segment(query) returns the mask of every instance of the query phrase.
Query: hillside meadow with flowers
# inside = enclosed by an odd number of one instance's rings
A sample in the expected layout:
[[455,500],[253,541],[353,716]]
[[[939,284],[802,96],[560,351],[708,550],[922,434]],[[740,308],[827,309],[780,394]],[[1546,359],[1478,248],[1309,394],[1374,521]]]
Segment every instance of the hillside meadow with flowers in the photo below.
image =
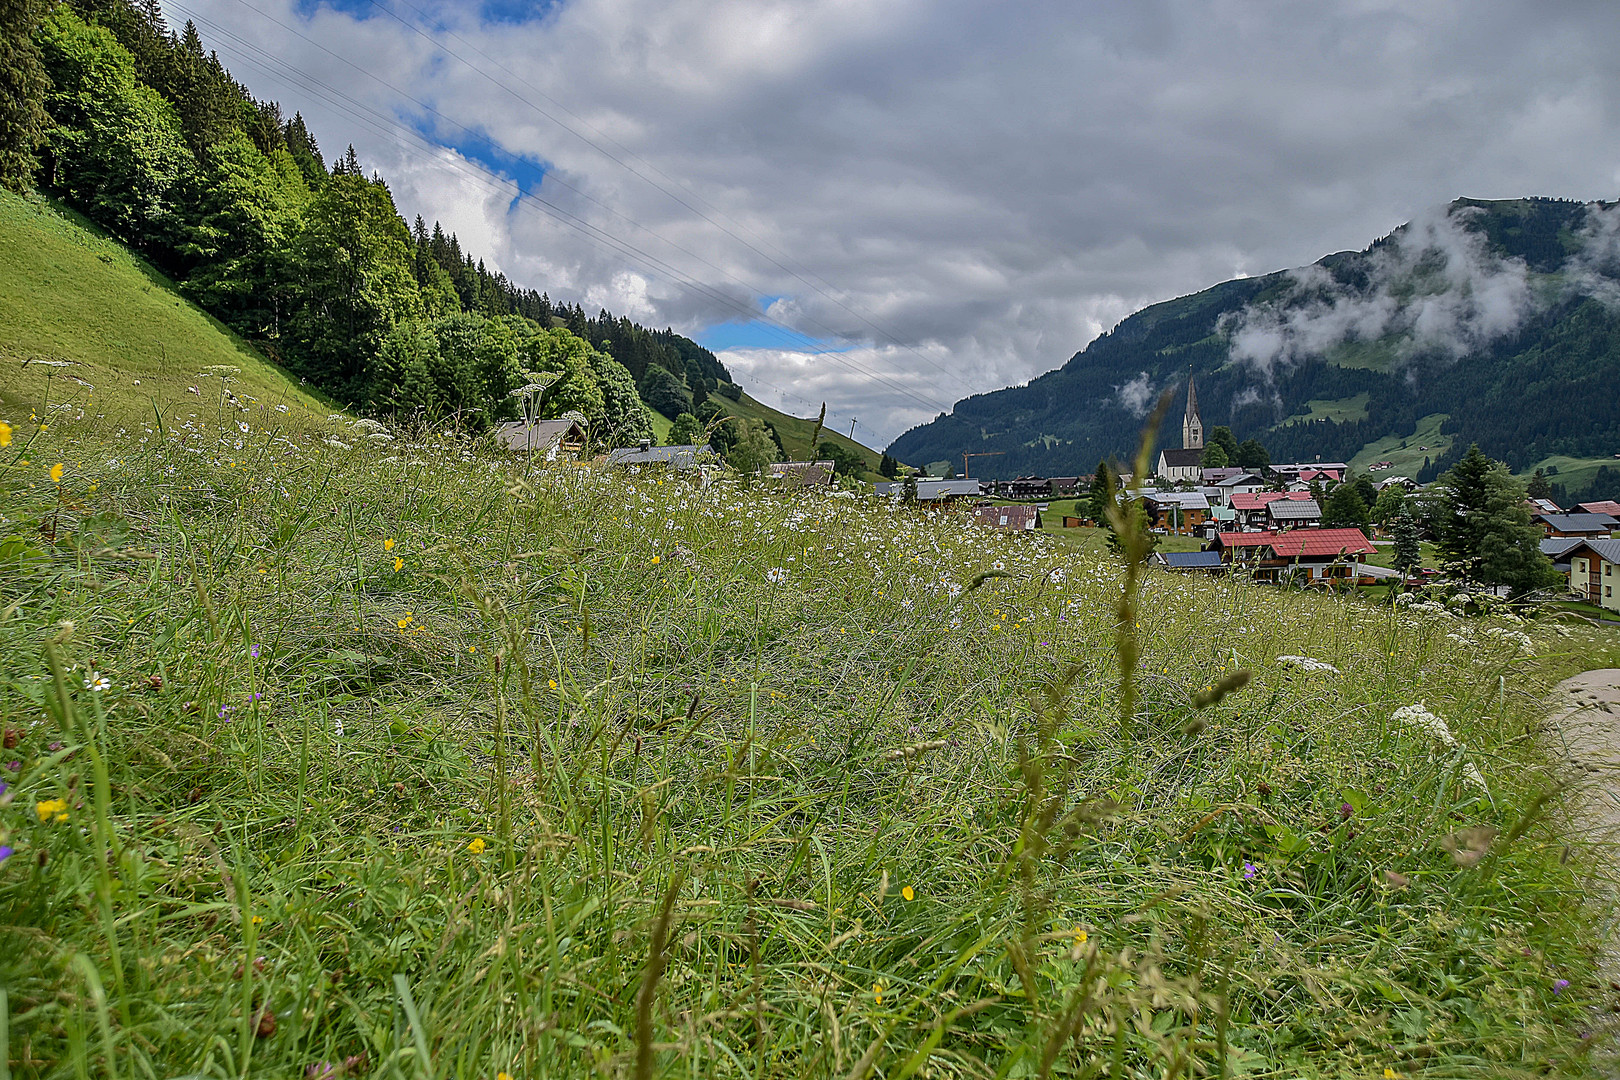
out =
[[[1595,1014],[1613,999],[1595,971],[1597,854],[1565,835],[1566,789],[1538,736],[1547,690],[1565,673],[1611,662],[1612,640],[1584,622],[1478,616],[1150,572],[1129,588],[1120,562],[842,491],[780,493],[742,479],[524,462],[447,433],[412,436],[339,416],[298,424],[264,407],[211,413],[191,401],[112,421],[93,412],[9,417],[0,462],[0,1056],[19,1077],[1414,1077],[1586,1076]],[[1126,681],[1119,660],[1127,640],[1141,653]]]

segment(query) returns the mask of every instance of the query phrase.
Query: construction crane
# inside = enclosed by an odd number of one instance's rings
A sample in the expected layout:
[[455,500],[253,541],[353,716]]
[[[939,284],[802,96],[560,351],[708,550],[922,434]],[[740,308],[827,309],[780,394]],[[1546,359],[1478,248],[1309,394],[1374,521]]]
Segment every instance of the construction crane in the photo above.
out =
[[963,456],[964,460],[964,479],[970,478],[969,458],[988,456],[998,456],[1006,453],[1002,451],[996,451],[994,452],[984,452],[970,453],[964,452]]

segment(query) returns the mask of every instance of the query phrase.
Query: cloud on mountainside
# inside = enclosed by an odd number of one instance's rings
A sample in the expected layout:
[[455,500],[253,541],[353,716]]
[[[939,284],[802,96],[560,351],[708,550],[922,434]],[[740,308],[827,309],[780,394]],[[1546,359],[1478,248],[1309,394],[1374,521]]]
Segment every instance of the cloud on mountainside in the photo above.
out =
[[[1574,295],[1591,296],[1612,307],[1620,307],[1620,206],[1589,205],[1580,245],[1554,281],[1538,287],[1522,258],[1505,258],[1490,250],[1482,233],[1466,227],[1483,210],[1436,208],[1420,216],[1366,256],[1366,286],[1347,288],[1320,266],[1310,265],[1288,272],[1293,289],[1279,301],[1248,308],[1224,319],[1232,358],[1248,365],[1267,387],[1278,371],[1306,358],[1322,357],[1341,344],[1393,337],[1399,360],[1420,354],[1457,360],[1519,329],[1526,319],[1554,301]],[[1264,397],[1258,388],[1238,405]]]
[[[416,1],[187,0],[164,7],[175,23],[196,15],[206,41],[255,92],[304,111],[329,158],[352,140],[364,164],[389,177],[403,213],[441,219],[469,249],[519,282],[700,337],[715,323],[746,321],[767,306],[804,338],[762,331],[728,358],[760,398],[805,413],[798,399],[827,400],[834,417],[860,416],[863,438],[881,442],[963,397],[1048,371],[1135,308],[1242,274],[1310,263],[1330,249],[1358,249],[1415,213],[1458,196],[1604,195],[1620,183],[1620,155],[1610,138],[1620,85],[1620,26],[1589,2],[1344,0],[1213,5],[1187,0],[1073,4],[904,0],[876,5],[837,0],[581,0],[545,5],[536,19],[488,18],[476,3],[434,5],[425,17]],[[1433,309],[1420,329],[1444,341],[1487,332],[1518,303],[1511,274],[1471,310]],[[1247,347],[1258,363],[1310,345],[1317,324],[1257,328]],[[1383,316],[1377,306],[1337,312],[1320,313],[1358,331]],[[424,19],[463,64],[409,25]],[[851,367],[812,354],[833,348]]]

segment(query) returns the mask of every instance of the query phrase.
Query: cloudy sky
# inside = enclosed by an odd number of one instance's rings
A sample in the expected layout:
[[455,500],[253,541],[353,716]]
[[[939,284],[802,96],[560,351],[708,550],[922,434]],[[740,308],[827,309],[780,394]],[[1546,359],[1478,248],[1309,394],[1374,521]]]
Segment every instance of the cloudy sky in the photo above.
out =
[[164,0],[173,24],[192,18],[229,68],[257,94],[304,113],[329,160],[352,141],[363,164],[389,178],[402,214],[438,220],[516,282],[690,335],[716,351],[754,397],[802,416],[826,400],[832,421],[877,446],[970,394],[1024,381],[1056,366],[1134,309],[1230,278],[1302,264],[1367,241],[1456,196],[1614,198],[1620,193],[1620,148],[1614,123],[1620,80],[1620,26],[1603,0],[1278,0],[973,3],[965,0],[502,0],[463,4],[408,0]]

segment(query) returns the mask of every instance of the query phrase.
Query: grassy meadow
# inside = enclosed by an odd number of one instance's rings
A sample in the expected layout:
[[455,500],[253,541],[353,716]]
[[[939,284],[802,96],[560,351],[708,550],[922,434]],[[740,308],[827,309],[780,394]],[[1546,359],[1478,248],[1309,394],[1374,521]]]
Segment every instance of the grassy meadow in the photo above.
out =
[[414,442],[338,420],[212,409],[183,392],[143,415],[63,411],[43,429],[8,398],[12,443],[0,452],[0,846],[0,1058],[17,1077],[1005,1077],[1038,1076],[1501,1077],[1585,1074],[1591,1011],[1609,1000],[1594,971],[1593,855],[1557,831],[1561,795],[1533,736],[1554,679],[1611,660],[1611,641],[1583,623],[1489,621],[1149,572],[1132,609],[1119,564],[1044,536],[1005,536],[847,493],[801,494],[570,464],[531,468],[444,436]]

